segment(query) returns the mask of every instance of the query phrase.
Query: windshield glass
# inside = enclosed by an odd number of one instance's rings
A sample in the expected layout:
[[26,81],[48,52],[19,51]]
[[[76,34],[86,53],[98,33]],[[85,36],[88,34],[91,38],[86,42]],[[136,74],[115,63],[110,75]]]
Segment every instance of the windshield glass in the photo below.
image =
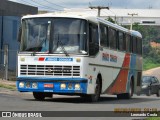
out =
[[42,19],[27,19],[22,21],[22,36],[21,47],[21,51],[25,51],[38,52],[45,52],[49,51],[50,32],[51,26],[51,20],[44,18],[40,18]]
[[30,19],[24,19],[22,22],[22,34],[21,47],[21,51],[30,52],[46,52],[59,54],[63,53],[83,54],[87,54],[87,40],[86,29],[87,27],[86,22],[85,20],[68,18],[34,18]]
[[69,19],[65,18],[61,19],[56,18],[58,19],[54,19],[54,30],[53,39],[54,37],[53,46],[53,53],[62,53],[64,52],[62,48],[63,47],[69,53],[86,53],[87,42],[86,37],[86,27],[85,23],[87,23],[83,20],[77,19]]
[[143,83],[150,83],[151,81],[151,77],[145,76],[144,76],[142,80]]

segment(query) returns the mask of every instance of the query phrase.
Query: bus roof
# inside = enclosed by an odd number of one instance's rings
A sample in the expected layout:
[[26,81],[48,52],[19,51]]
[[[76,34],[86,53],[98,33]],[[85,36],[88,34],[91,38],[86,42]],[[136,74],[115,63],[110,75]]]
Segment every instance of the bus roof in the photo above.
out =
[[116,24],[110,22],[106,20],[99,17],[91,16],[87,14],[81,13],[74,13],[76,12],[72,13],[68,12],[63,11],[65,12],[61,12],[47,13],[43,14],[31,15],[27,15],[22,17],[22,19],[33,18],[39,18],[54,17],[58,17],[65,18],[63,17],[68,18],[74,18],[87,20],[95,23],[100,23],[98,22],[108,25],[110,27],[111,27],[117,30],[117,29],[123,31],[123,32],[131,34],[132,36],[136,36],[142,38],[142,36],[138,31],[130,30],[127,29],[123,27]]

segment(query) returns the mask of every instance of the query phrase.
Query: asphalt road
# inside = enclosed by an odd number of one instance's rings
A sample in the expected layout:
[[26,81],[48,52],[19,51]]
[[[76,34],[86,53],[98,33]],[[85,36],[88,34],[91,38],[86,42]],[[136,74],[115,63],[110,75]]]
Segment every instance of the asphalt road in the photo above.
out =
[[[155,108],[160,111],[160,107],[159,102],[160,104],[160,98],[156,97],[156,95],[150,96],[151,97],[145,96],[138,96],[134,95],[132,99],[128,100],[119,100],[115,97],[117,96],[109,96],[105,95],[101,96],[101,98],[99,102],[95,103],[90,103],[84,99],[83,99],[78,96],[62,96],[54,95],[53,98],[48,98],[44,101],[36,101],[33,97],[31,93],[20,93],[16,91],[12,91],[2,88],[0,88],[0,111],[114,111],[116,107],[117,108],[140,108],[142,111],[147,108],[151,109]],[[102,118],[102,116],[100,119],[102,119],[106,120],[106,118]],[[83,119],[79,118],[77,119],[81,120]],[[122,118],[125,119],[129,119],[127,118]],[[88,118],[86,119],[90,119],[92,118]],[[98,119],[100,118],[96,118],[96,119],[100,120]],[[70,120],[72,119],[67,118]]]

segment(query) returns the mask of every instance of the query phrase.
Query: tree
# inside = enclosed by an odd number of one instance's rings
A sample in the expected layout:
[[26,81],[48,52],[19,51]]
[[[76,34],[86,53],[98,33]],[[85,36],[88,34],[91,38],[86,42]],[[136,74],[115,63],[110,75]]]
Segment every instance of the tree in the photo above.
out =
[[107,21],[114,23],[116,22],[110,17],[109,18],[108,16]]
[[153,65],[154,63],[156,67],[157,64],[160,64],[160,48],[153,48],[150,46],[150,42],[153,41],[160,43],[160,36],[157,36],[160,34],[159,30],[160,32],[160,27],[150,26],[145,26],[141,25],[138,23],[134,23],[133,25],[133,29],[140,32],[142,34],[143,48],[143,53],[144,63],[143,61],[144,67],[147,66],[147,67],[151,65],[151,64]]

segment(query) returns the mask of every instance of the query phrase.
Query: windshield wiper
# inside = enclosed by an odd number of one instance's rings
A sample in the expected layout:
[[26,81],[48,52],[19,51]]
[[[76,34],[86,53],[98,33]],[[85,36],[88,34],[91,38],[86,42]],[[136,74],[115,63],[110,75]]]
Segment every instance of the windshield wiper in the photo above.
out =
[[66,51],[62,42],[59,38],[59,33],[58,36],[57,46],[57,48],[59,43],[60,45],[60,46],[66,56],[69,56],[68,52]]

